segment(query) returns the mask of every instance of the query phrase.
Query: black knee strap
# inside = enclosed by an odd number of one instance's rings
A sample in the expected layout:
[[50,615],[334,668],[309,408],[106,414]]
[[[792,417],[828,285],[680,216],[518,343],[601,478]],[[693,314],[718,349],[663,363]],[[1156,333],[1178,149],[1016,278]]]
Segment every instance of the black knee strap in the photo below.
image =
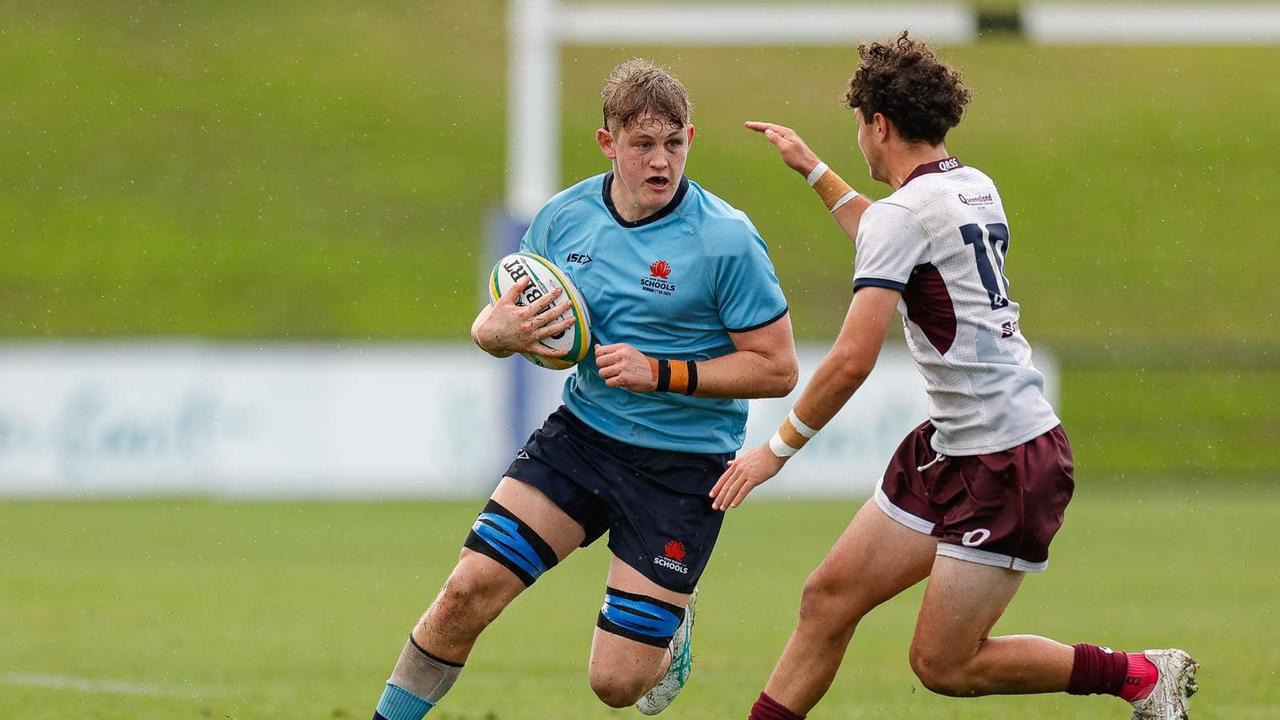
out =
[[556,565],[558,560],[552,548],[522,520],[491,498],[476,520],[464,544],[466,548],[490,557],[509,569],[527,586],[532,585],[540,575]]

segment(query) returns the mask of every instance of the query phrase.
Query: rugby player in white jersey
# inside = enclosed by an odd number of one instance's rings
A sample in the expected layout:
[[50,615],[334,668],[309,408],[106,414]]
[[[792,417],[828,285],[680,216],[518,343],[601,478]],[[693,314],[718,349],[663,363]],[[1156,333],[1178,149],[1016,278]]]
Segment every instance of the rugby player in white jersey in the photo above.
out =
[[1044,389],[1019,326],[1019,305],[1010,298],[1004,268],[1011,235],[998,191],[990,178],[949,154],[943,143],[948,130],[959,122],[970,95],[957,72],[939,61],[929,47],[904,33],[893,41],[859,46],[860,62],[845,96],[857,124],[857,139],[874,179],[890,185],[893,194],[873,203],[856,194],[788,128],[767,123],[747,123],[775,145],[786,164],[807,178],[856,245],[853,299],[838,339],[773,440],[733,461],[712,491],[715,507],[728,510],[770,477],[840,410],[871,372],[895,309],[902,314],[907,344],[926,381],[931,417],[902,441],[878,487],[804,586],[798,624],[750,714],[750,720],[800,720],[819,702],[833,680],[860,618],[881,603],[929,577],[909,653],[910,666],[932,692],[955,697],[1032,693],[1113,694],[1133,703],[1133,719],[1185,720],[1188,698],[1195,690],[1195,662],[1181,649],[1125,653],[1083,643],[1072,646],[1034,635],[988,636],[1027,573],[1046,570],[1049,543],[1060,526],[1074,487],[1072,450]]

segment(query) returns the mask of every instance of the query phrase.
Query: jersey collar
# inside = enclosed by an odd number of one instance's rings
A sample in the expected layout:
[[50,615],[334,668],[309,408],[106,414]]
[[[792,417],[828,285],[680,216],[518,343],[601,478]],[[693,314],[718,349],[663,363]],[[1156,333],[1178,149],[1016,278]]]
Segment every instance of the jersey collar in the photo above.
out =
[[602,193],[603,201],[615,221],[624,228],[635,228],[647,225],[658,221],[665,217],[675,210],[683,200],[688,190],[689,182],[687,178],[682,176],[676,192],[668,203],[654,214],[636,221],[628,221],[622,218],[613,204],[610,193],[614,173],[610,172],[605,175]]
[[905,179],[900,187],[904,186],[912,180],[920,176],[928,174],[949,172],[964,167],[962,163],[954,156],[942,160],[926,163],[919,166]]

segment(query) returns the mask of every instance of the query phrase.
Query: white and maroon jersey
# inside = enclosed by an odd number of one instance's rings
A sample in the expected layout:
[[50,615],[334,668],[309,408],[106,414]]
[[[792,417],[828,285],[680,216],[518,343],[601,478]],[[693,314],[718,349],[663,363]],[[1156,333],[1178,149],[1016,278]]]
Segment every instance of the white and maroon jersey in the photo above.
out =
[[888,287],[903,293],[898,308],[903,317],[907,344],[927,384],[931,420],[938,430],[931,441],[934,449],[943,455],[962,456],[1000,452],[1041,435],[1061,423],[1044,395],[1044,378],[1031,362],[1031,348],[1019,330],[1019,305],[1010,298],[1004,265],[1010,242],[1008,222],[992,179],[976,169],[964,166],[954,157],[918,167],[895,193],[871,205],[863,215],[857,236],[854,287]]

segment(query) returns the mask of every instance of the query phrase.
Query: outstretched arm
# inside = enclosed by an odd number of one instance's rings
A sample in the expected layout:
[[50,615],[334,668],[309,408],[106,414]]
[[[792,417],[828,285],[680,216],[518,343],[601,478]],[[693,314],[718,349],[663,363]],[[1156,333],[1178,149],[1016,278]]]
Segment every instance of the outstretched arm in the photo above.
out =
[[783,423],[772,442],[752,449],[730,463],[728,468],[710,492],[714,509],[725,510],[739,505],[751,490],[777,474],[790,456],[835,416],[870,374],[875,365],[900,295],[899,291],[878,287],[864,287],[856,292],[837,340],[818,368],[789,417]]
[[749,121],[744,124],[749,129],[762,133],[777,149],[784,163],[804,177],[820,196],[836,221],[851,241],[855,239],[862,214],[872,202],[858,193],[848,198],[849,193],[854,192],[844,180],[830,168],[815,172],[819,168],[825,166],[814,152],[810,150],[803,140],[793,129],[773,123]]

